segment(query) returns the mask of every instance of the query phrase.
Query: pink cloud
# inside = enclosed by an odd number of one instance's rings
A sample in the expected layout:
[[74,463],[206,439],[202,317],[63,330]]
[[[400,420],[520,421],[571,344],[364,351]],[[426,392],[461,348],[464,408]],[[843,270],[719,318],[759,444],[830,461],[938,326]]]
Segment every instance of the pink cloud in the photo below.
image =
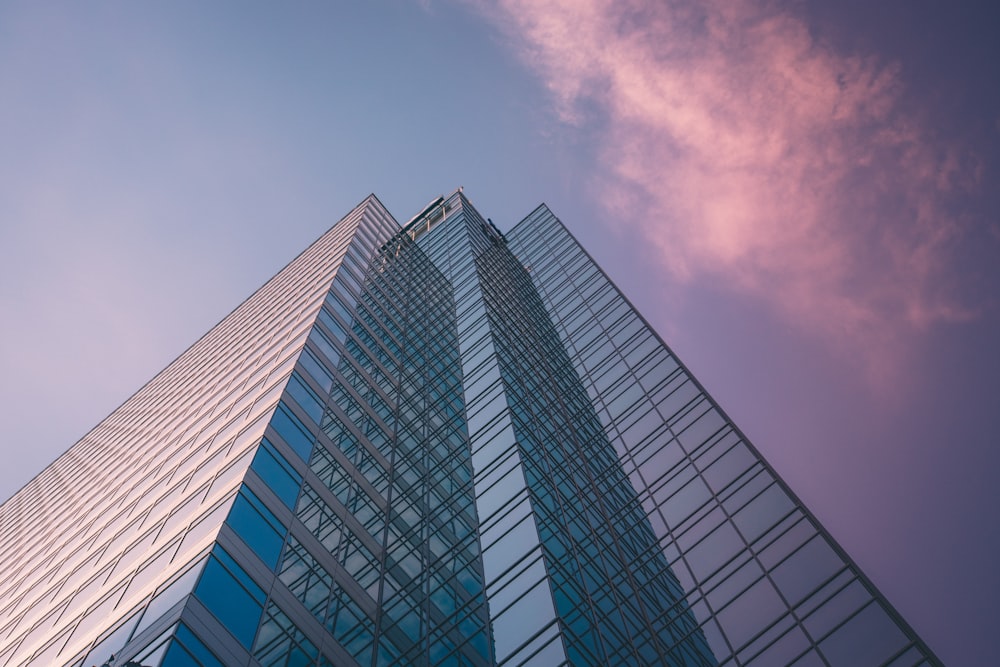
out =
[[976,180],[957,148],[937,140],[901,102],[902,82],[900,67],[871,56],[841,53],[813,38],[805,22],[767,1],[645,2],[613,0],[501,0],[481,9],[502,24],[551,91],[559,119],[591,132],[587,112],[596,108],[601,115],[599,140],[606,172],[600,176],[600,196],[613,211],[633,211],[632,223],[659,248],[664,268],[677,280],[715,279],[769,303],[790,320],[847,348],[868,350],[874,374],[887,372],[900,337],[938,322],[965,318],[971,314],[952,299],[944,276],[949,247],[961,230],[946,208],[949,197]]

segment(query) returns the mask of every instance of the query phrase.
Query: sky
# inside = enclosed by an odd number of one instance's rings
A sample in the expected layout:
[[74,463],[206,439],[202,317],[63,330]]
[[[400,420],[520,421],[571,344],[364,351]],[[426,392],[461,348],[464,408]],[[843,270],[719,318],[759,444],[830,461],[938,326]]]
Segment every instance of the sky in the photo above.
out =
[[999,651],[1000,494],[994,481],[1000,468],[1000,73],[999,10],[986,1],[823,0],[375,0],[368,2],[0,3],[0,378],[0,499],[10,496],[372,191],[402,222],[457,186],[503,230],[544,202],[552,208],[825,526],[947,665],[989,665]]

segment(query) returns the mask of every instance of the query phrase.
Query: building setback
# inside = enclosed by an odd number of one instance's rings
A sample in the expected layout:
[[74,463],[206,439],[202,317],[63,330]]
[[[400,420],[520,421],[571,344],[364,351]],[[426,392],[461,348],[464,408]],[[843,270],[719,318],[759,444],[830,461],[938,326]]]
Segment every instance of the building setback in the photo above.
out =
[[312,665],[740,665],[911,666],[941,664],[822,528],[551,212],[542,205],[504,236],[458,192],[436,200],[402,228],[373,195],[368,198],[0,508],[0,664],[41,666]]

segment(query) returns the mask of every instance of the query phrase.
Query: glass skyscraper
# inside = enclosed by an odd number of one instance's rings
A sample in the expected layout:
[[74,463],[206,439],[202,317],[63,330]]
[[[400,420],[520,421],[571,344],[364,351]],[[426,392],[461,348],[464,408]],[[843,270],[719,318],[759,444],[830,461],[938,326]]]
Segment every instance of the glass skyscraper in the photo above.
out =
[[0,508],[0,665],[36,666],[318,665],[737,665],[910,666],[940,663],[827,534],[551,212],[542,205],[505,235],[479,215],[459,189],[400,226],[372,195]]

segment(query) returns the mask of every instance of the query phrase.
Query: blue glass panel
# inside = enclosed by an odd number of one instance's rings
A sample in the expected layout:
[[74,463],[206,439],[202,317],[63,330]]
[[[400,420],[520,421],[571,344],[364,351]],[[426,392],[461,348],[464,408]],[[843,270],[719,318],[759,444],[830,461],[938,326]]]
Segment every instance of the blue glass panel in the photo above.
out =
[[305,384],[297,372],[293,372],[288,384],[286,390],[304,410],[308,416],[312,418],[314,422],[319,423],[323,412],[323,406],[316,394]]
[[329,371],[310,350],[306,348],[300,358],[300,365],[327,393],[331,390],[333,383],[333,378]]
[[330,341],[318,328],[314,328],[308,338],[320,351],[327,359],[329,363],[327,365],[331,367],[336,367],[340,358],[340,353]]
[[198,662],[206,667],[226,667],[209,650],[184,624],[179,624],[176,634],[177,640],[181,642],[188,651],[193,654]]
[[308,462],[312,450],[313,438],[308,429],[290,410],[283,402],[279,402],[278,408],[271,419],[271,425],[279,434],[282,438],[304,461]]
[[346,337],[346,333],[342,327],[333,319],[327,310],[324,308],[320,310],[319,318],[337,339],[344,340]]
[[352,322],[353,316],[347,307],[336,297],[335,293],[331,291],[326,298],[325,305],[341,316],[348,323]]
[[250,577],[236,561],[223,548],[216,546],[212,553],[248,591],[262,606],[266,597],[263,589],[253,581]]
[[283,543],[286,530],[280,522],[245,485],[237,496],[226,522],[260,558],[273,569],[276,567]]
[[294,509],[295,504],[302,479],[299,475],[265,437],[252,463],[251,467],[271,489],[290,509]]
[[117,653],[120,648],[122,648],[131,635],[138,619],[138,614],[133,614],[126,622],[121,624],[118,628],[98,644],[95,648],[91,650],[84,662],[89,665],[103,661]]
[[225,551],[217,547],[208,561],[195,592],[196,597],[202,602],[231,633],[236,639],[249,649],[252,643],[261,616],[264,593],[235,562]]
[[178,642],[173,639],[160,667],[204,667]]

